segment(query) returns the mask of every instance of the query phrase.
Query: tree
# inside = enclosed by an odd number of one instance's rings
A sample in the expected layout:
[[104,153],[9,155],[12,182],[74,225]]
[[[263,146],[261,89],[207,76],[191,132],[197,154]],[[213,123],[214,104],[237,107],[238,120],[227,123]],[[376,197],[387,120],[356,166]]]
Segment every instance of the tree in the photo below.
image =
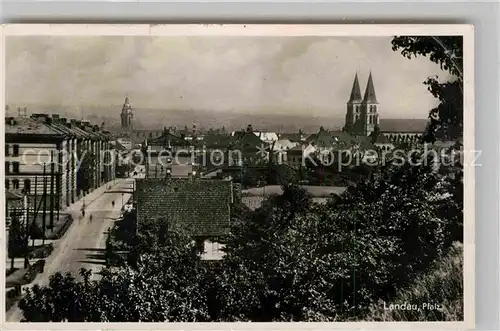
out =
[[48,286],[35,286],[29,289],[19,305],[23,312],[25,321],[34,322],[62,321],[79,322],[155,322],[171,321],[186,322],[206,321],[208,317],[205,299],[205,290],[201,287],[205,274],[204,268],[194,249],[191,239],[174,227],[170,227],[152,247],[148,253],[140,252],[135,266],[122,266],[119,270],[103,269],[100,280],[92,280],[90,271],[82,269],[80,274],[83,280],[78,281],[70,274],[63,275],[59,273],[52,275]]
[[311,212],[312,202],[310,195],[303,189],[294,185],[285,185],[282,195],[271,197],[264,202],[262,208],[237,219],[233,219],[231,233],[226,243],[226,256],[222,262],[221,273],[218,277],[217,295],[219,302],[220,311],[213,316],[214,320],[251,321],[332,321],[335,314],[335,306],[328,296],[330,285],[321,274],[327,269],[329,273],[336,271],[330,268],[320,268],[323,262],[320,255],[313,254],[316,241],[319,236],[318,220],[315,213]]
[[392,49],[395,51],[400,50],[402,55],[409,59],[418,56],[423,56],[428,57],[433,62],[439,64],[442,70],[446,71],[452,76],[448,82],[439,82],[437,76],[428,78],[424,83],[433,96],[439,100],[439,105],[430,111],[429,116],[430,121],[426,130],[423,140],[427,142],[434,142],[437,138],[446,139],[457,139],[462,137],[463,131],[463,37],[459,36],[441,37],[417,36],[397,36],[392,41]]
[[89,151],[83,151],[80,157],[80,165],[77,171],[77,185],[80,191],[87,192],[92,188],[94,178],[95,174],[96,160],[96,156]]
[[14,258],[21,256],[28,253],[26,251],[28,243],[26,236],[26,231],[21,221],[20,216],[17,210],[13,211],[15,212],[11,212],[11,218],[10,225],[8,233],[8,255],[11,260],[11,270],[15,269],[14,268]]

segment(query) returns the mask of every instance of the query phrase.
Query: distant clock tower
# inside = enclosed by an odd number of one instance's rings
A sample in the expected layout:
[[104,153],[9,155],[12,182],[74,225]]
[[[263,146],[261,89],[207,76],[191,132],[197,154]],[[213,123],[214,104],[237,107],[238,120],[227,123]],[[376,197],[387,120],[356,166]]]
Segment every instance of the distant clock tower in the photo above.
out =
[[129,132],[131,132],[133,128],[133,113],[132,108],[130,104],[128,96],[126,96],[122,109],[121,116],[121,127],[122,131]]

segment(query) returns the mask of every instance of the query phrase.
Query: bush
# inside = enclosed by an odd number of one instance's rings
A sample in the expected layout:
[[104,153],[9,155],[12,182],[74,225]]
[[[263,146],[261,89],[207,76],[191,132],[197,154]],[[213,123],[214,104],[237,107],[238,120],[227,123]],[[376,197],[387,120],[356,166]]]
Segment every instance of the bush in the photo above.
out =
[[[66,232],[72,223],[73,219],[71,215],[66,215],[61,219],[55,222],[53,229],[46,229],[45,234],[45,239],[52,240],[56,240],[61,238]],[[35,223],[31,230],[31,238],[36,239],[42,239],[43,236],[42,231],[40,224]]]
[[23,279],[26,283],[24,284],[28,284],[34,281],[38,273],[43,273],[45,264],[45,259],[40,259],[42,260],[39,260],[29,267],[26,273],[23,277]]
[[54,248],[52,243],[51,243],[38,247],[31,251],[28,255],[29,259],[43,258],[47,258],[52,252]]
[[11,279],[6,281],[6,288],[25,285],[30,283],[34,281],[38,273],[42,273],[44,270],[45,262],[44,258],[36,262],[27,269],[24,269],[20,271],[18,270],[19,273],[17,277]]
[[14,306],[16,302],[20,299],[22,291],[21,292],[21,287],[20,285],[16,285],[15,288],[12,289],[7,292],[6,293],[6,311],[7,311]]
[[[392,304],[408,303],[418,306],[419,310],[398,309],[384,310],[384,301],[370,307],[370,313],[367,320],[383,321],[463,321],[463,245],[456,241],[451,248],[449,254],[437,262],[434,267],[427,273],[416,279],[415,283],[408,288],[400,291],[390,303],[385,304],[387,308]],[[428,307],[433,304],[437,304],[440,307]]]

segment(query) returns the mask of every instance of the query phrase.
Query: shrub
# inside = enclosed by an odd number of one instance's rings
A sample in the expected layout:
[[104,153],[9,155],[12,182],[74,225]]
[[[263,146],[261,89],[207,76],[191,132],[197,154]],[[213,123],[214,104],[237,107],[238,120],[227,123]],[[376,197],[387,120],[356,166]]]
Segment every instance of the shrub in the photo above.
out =
[[[383,309],[384,302],[379,302],[379,304],[370,307],[370,313],[367,320],[382,321],[462,321],[463,319],[463,245],[456,241],[451,248],[447,256],[438,261],[430,271],[416,279],[416,280],[410,287],[399,292],[391,302],[385,304],[386,308],[393,304],[409,303],[421,309],[418,310],[394,309],[389,310]],[[434,304],[440,307],[428,307]]]
[[38,273],[42,273],[44,269],[45,261],[46,260],[42,259],[40,260],[39,260],[29,267],[26,273],[23,277],[23,280],[26,282],[23,284],[28,284],[34,281]]
[[54,248],[52,243],[50,243],[43,246],[37,248],[31,251],[28,256],[30,259],[41,258],[45,258],[49,256],[52,252]]

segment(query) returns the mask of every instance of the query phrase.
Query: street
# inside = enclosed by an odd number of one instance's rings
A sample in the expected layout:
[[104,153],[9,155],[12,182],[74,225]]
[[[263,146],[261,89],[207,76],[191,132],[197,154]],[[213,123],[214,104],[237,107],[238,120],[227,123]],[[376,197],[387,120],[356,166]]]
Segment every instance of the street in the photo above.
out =
[[[114,186],[112,183],[105,184],[106,187],[97,189],[86,196],[86,206],[85,217],[82,217],[81,208],[84,201],[80,200],[69,207],[66,211],[72,214],[74,220],[67,232],[62,238],[54,242],[54,251],[46,260],[44,273],[38,275],[34,282],[24,287],[32,286],[35,284],[48,285],[50,276],[56,272],[71,272],[76,279],[80,280],[79,270],[83,267],[92,270],[94,279],[99,277],[98,273],[105,263],[104,258],[105,247],[108,230],[119,216],[122,202],[126,203],[131,196],[130,192],[121,194],[125,191],[132,191],[134,179],[119,179]],[[22,319],[22,311],[16,305],[6,313],[6,321],[11,322],[17,322]],[[112,208],[112,201],[116,202]],[[112,186],[109,191],[107,186]]]

